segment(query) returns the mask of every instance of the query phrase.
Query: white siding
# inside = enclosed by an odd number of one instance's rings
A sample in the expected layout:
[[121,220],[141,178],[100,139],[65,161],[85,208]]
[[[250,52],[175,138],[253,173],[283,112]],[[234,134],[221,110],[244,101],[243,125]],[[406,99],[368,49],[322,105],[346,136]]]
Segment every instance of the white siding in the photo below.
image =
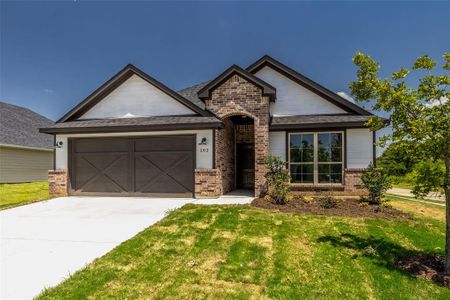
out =
[[0,147],[0,183],[15,183],[26,182],[47,181],[48,175],[48,170],[53,169],[53,151],[12,148],[8,147]]
[[330,114],[347,113],[345,111],[326,100],[276,71],[269,67],[264,67],[254,75],[258,77],[270,84],[276,88],[277,98],[274,103],[270,103],[270,109],[271,115],[276,116],[304,115],[317,114]]
[[[144,132],[111,133],[107,134],[79,134],[57,135],[56,140],[57,142],[62,141],[63,143],[62,147],[56,149],[55,157],[56,169],[68,169],[68,138],[73,137],[91,137],[136,136],[172,135],[192,134],[196,134],[196,168],[202,169],[203,168],[208,169],[213,167],[213,130],[184,130],[182,131]],[[207,145],[198,145],[204,136],[207,140]]]
[[116,118],[131,117],[154,116],[179,115],[186,115],[193,114],[194,112],[156,87],[136,75],[134,75],[118,87],[83,115],[79,118],[82,119]]
[[369,129],[363,128],[356,129],[347,129],[346,133],[347,135],[346,139],[347,141],[347,168],[366,168],[373,159],[373,133]]
[[286,161],[286,132],[284,131],[272,131],[274,132],[269,132],[269,153],[273,155],[278,156],[283,160]]

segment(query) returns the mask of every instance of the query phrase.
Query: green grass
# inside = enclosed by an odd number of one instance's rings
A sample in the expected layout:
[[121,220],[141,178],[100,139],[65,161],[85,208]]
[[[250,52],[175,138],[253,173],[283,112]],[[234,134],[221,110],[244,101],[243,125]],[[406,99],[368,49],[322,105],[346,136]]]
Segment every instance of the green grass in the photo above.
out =
[[392,187],[397,188],[412,189],[414,188],[414,184],[407,182],[397,182],[392,185]]
[[28,183],[6,184],[0,184],[0,210],[23,205],[39,201],[50,199],[51,197],[48,193],[48,182],[35,182],[33,183]]
[[321,216],[277,213],[247,206],[203,206],[188,205],[172,212],[163,220],[145,230],[87,266],[56,287],[46,290],[37,299],[134,299],[138,298],[165,299],[261,299],[309,299],[313,298],[326,299],[450,299],[450,290],[425,280],[415,278],[397,268],[394,263],[397,257],[414,252],[443,253],[444,239],[444,224],[442,220],[421,215],[416,219],[400,219],[396,220]]

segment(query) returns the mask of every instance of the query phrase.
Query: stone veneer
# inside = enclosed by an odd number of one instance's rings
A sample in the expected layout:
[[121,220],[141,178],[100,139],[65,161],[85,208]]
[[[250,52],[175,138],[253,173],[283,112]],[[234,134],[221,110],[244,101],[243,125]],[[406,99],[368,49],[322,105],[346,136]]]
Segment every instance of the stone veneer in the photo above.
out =
[[221,184],[218,169],[195,169],[195,198],[201,198],[218,197],[222,194],[221,189]]
[[65,170],[49,170],[48,173],[48,184],[49,194],[52,196],[67,196],[68,194],[67,190],[68,184],[68,180],[67,171]]
[[[260,196],[265,194],[266,190],[266,182],[265,178],[266,170],[264,159],[268,153],[269,145],[269,97],[261,95],[263,90],[240,76],[236,74],[225,81],[213,91],[209,100],[205,100],[206,109],[213,113],[224,121],[232,116],[241,115],[246,115],[254,120],[255,166],[255,196]],[[216,130],[215,152],[216,164],[220,177],[222,180],[222,193],[225,193],[234,188],[234,158],[230,160],[228,151],[224,151],[230,142],[227,136],[227,129]]]

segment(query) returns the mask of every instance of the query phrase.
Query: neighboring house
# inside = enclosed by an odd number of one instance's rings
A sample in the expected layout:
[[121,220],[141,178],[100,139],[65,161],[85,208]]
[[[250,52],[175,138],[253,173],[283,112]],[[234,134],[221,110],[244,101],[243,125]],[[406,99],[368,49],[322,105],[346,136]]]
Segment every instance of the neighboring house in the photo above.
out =
[[56,169],[49,177],[51,192],[55,194],[94,195],[215,197],[238,188],[254,189],[256,196],[265,193],[265,172],[264,158],[271,153],[287,161],[293,188],[307,192],[328,192],[336,194],[360,194],[364,192],[358,188],[361,173],[375,157],[374,134],[364,124],[372,115],[360,107],[268,56],[264,56],[246,69],[233,65],[213,80],[176,92],[172,90],[132,65],[127,66],[65,115],[55,125],[42,128],[41,132],[53,134],[60,145],[56,150]]
[[48,170],[53,169],[53,137],[39,132],[40,127],[52,126],[53,122],[45,117],[25,108],[1,102],[0,103],[0,183],[16,183],[25,182],[46,181],[48,177]]

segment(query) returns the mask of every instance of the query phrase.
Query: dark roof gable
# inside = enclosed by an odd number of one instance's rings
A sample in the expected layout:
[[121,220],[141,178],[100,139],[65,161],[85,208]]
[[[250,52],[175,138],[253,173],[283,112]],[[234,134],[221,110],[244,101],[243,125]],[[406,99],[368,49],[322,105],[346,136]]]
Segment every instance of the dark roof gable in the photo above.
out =
[[367,111],[355,104],[347,100],[335,93],[326,88],[303,75],[285,65],[269,56],[265,55],[246,69],[250,73],[254,74],[266,66],[268,66],[287,77],[322,97],[330,102],[343,109],[351,113],[355,113],[361,115],[373,115]]
[[230,67],[221,74],[198,91],[198,97],[203,100],[209,99],[211,96],[211,92],[221,84],[232,76],[237,74],[262,89],[263,95],[268,96],[271,101],[274,101],[276,97],[276,89],[272,86],[264,81],[236,65],[233,65]]
[[133,75],[137,75],[187,107],[202,116],[210,116],[212,115],[171,89],[134,66],[129,64],[120,71],[96,90],[56,122],[64,122],[73,120],[80,116],[94,106]]
[[53,149],[53,138],[50,136],[39,132],[39,127],[47,127],[53,125],[53,122],[45,117],[26,108],[21,107],[2,102],[0,102],[0,144],[37,148]]

